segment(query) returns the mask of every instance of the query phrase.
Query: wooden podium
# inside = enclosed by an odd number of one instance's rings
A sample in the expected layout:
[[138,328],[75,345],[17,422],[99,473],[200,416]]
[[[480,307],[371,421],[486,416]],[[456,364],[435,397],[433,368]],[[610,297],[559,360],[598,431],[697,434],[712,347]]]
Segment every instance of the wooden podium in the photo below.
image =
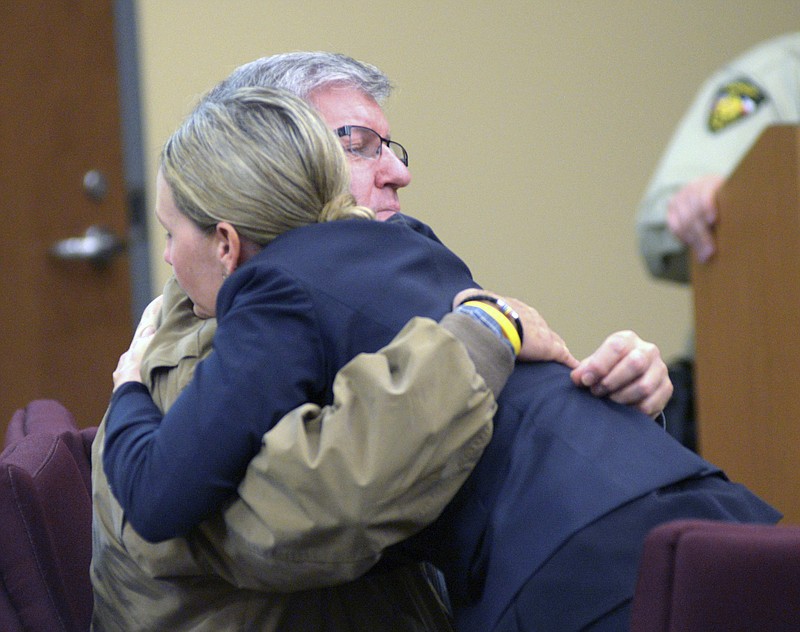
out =
[[692,264],[696,327],[696,391],[699,451],[704,457],[724,469],[732,480],[741,482],[785,514],[784,523],[800,523],[800,127],[776,126],[768,127],[725,184],[718,196],[719,220],[716,230],[717,252],[709,264]]

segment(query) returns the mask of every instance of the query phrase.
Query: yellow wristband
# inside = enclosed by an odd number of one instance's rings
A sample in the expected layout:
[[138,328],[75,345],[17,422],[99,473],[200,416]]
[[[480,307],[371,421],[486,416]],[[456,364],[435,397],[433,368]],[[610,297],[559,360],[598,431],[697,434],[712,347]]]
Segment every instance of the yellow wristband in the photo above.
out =
[[518,332],[512,321],[493,305],[484,302],[473,300],[469,300],[462,304],[477,307],[483,311],[499,324],[506,339],[511,343],[515,356],[519,355],[521,348],[521,340]]

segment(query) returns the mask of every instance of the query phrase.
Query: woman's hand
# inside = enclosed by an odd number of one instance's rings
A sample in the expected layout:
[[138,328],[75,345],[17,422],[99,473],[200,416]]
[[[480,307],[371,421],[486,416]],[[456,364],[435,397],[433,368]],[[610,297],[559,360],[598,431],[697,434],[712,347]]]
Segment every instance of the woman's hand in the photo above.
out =
[[162,297],[158,296],[146,307],[134,335],[129,348],[120,358],[116,369],[113,374],[114,390],[124,383],[133,381],[142,383],[141,372],[141,365],[143,354],[155,333],[157,318],[161,309]]

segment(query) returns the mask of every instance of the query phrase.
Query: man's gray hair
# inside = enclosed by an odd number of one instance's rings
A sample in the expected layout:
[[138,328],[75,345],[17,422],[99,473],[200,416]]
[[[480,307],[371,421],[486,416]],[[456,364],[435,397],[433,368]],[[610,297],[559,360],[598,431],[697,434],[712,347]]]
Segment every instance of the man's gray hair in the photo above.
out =
[[326,52],[291,52],[261,58],[238,67],[206,95],[206,99],[214,100],[230,94],[243,87],[266,87],[286,90],[305,100],[313,90],[335,84],[350,86],[372,97],[378,104],[382,104],[390,95],[393,87],[387,76],[377,67],[342,54]]

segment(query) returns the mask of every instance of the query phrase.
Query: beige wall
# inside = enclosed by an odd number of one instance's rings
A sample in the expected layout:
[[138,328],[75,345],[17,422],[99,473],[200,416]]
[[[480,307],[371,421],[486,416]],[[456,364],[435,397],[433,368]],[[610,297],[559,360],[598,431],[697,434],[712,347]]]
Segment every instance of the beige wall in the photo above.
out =
[[[393,136],[409,149],[414,182],[402,195],[404,210],[432,224],[444,241],[469,262],[476,276],[486,286],[534,303],[579,356],[590,352],[610,331],[629,327],[659,344],[667,358],[680,352],[692,319],[690,290],[649,280],[638,254],[634,231],[634,214],[640,196],[671,131],[703,79],[722,62],[760,40],[800,27],[800,3],[795,0],[716,0],[645,2],[638,0],[554,0],[394,2],[383,0],[139,0],[146,147],[151,171],[160,145],[199,95],[236,66],[255,57],[288,50],[321,49],[340,51],[379,65],[398,85],[388,108]],[[153,221],[157,288],[169,272],[161,259],[162,233]]]

